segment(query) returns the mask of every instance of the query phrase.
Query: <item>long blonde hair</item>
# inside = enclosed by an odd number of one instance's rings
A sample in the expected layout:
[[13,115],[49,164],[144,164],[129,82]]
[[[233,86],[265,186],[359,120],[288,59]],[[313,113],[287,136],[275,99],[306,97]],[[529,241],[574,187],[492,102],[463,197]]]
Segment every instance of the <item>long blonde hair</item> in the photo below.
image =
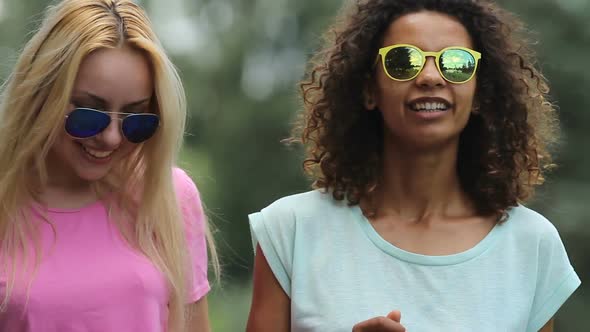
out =
[[[175,193],[171,171],[175,164],[183,138],[186,114],[186,98],[177,71],[164,52],[144,11],[130,0],[65,0],[49,8],[42,25],[25,46],[12,73],[3,87],[0,103],[0,204],[0,267],[8,277],[5,297],[0,306],[0,311],[6,308],[17,273],[15,257],[35,257],[37,266],[39,257],[39,245],[38,236],[27,213],[29,205],[38,199],[38,192],[47,182],[46,158],[50,149],[63,129],[61,125],[80,64],[86,56],[97,49],[129,46],[143,52],[151,64],[154,77],[155,107],[161,118],[161,126],[154,137],[138,147],[131,156],[112,170],[108,176],[95,184],[96,191],[116,193],[118,206],[126,209],[123,213],[134,217],[130,229],[118,222],[120,229],[130,243],[142,252],[165,274],[170,287],[169,326],[171,331],[183,331],[186,319],[185,304],[190,273],[189,260],[182,219]],[[212,264],[218,276],[218,263],[210,231],[206,224],[206,232]],[[34,238],[34,256],[25,243]]]

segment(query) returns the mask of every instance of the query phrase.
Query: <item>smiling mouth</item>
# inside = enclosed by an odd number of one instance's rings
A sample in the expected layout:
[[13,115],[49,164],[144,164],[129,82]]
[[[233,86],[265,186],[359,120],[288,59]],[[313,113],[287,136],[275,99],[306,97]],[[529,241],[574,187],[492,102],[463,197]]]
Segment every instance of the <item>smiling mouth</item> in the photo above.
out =
[[86,146],[80,143],[80,144],[82,148],[85,152],[87,154],[92,158],[102,160],[107,159],[114,153],[114,149],[113,151],[101,151],[89,148]]
[[443,112],[448,110],[452,107],[448,103],[442,102],[415,102],[409,104],[409,107],[412,111],[417,112],[426,112],[430,113],[439,112]]

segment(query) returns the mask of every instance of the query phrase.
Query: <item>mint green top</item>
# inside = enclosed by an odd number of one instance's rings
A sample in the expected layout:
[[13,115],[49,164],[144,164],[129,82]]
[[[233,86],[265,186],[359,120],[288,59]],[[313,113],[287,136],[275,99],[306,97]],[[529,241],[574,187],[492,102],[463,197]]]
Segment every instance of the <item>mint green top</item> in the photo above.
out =
[[258,213],[249,215],[254,248],[260,246],[275,276],[291,301],[291,331],[296,332],[310,332],[351,331],[354,324],[373,317],[382,316],[396,309],[402,312],[402,324],[411,332],[447,331],[460,332],[509,332],[538,331],[555,313],[580,284],[580,280],[571,265],[556,228],[541,215],[523,206],[510,209],[508,221],[494,227],[486,237],[471,249],[457,254],[442,256],[426,256],[405,251],[384,240],[373,228],[358,206],[351,206],[317,190],[280,199]]

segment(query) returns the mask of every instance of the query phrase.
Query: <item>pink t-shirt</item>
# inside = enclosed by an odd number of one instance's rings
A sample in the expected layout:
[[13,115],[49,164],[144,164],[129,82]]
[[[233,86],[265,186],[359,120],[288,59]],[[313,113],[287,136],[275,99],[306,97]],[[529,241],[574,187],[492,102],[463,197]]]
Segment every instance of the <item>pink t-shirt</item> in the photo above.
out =
[[[116,227],[109,222],[105,206],[101,201],[75,211],[50,209],[47,213],[55,228],[56,238],[50,225],[42,222],[40,228],[43,257],[31,286],[27,306],[25,289],[21,286],[14,289],[6,312],[0,314],[0,331],[19,332],[99,332],[114,331],[137,332],[162,332],[167,330],[168,304],[169,295],[163,274],[144,256],[133,250],[125,243]],[[177,194],[187,228],[187,235],[192,260],[193,284],[189,286],[188,303],[195,302],[204,296],[210,288],[207,278],[207,256],[204,232],[204,216],[198,191],[191,179],[181,169],[174,169],[174,180]],[[0,276],[0,300],[4,297],[7,278]]]

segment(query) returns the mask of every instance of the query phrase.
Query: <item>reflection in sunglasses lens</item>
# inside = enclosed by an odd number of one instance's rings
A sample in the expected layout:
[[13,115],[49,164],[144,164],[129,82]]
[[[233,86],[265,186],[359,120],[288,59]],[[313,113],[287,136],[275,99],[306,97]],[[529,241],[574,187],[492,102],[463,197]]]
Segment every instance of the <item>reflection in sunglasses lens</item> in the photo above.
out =
[[397,47],[390,50],[385,57],[385,67],[388,74],[397,79],[405,80],[410,79],[417,75],[422,66],[423,60],[421,53],[416,49],[409,47]]
[[464,82],[471,78],[474,72],[476,64],[476,60],[471,54],[464,50],[456,49],[451,49],[444,52],[441,56],[439,62],[440,69],[445,78],[450,81],[459,83]]

